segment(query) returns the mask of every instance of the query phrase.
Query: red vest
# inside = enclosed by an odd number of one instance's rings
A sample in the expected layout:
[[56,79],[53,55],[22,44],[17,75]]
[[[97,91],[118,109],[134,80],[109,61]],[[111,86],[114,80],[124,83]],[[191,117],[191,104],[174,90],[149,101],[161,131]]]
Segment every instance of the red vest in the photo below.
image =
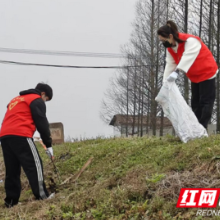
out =
[[26,94],[28,95],[24,95],[16,97],[12,100],[11,101],[8,105],[7,111],[3,120],[0,132],[0,137],[2,137],[8,135],[14,135],[19,136],[28,137],[32,138],[34,133],[36,129],[36,127],[32,118],[30,107],[31,102],[36,99],[41,97],[40,95],[34,94]]
[[[186,75],[192,82],[197,83],[204,81],[214,76],[218,68],[218,67],[214,58],[211,52],[208,48],[201,40],[199,37],[192,35],[183,33],[179,33],[179,38],[183,40],[187,40],[190,36],[191,37],[198,39],[201,43],[201,49],[197,57],[192,65],[188,71]],[[177,53],[176,53],[172,50],[174,49],[168,48],[169,53],[171,54],[174,59],[177,66],[180,61],[184,51],[185,47],[185,42],[182,43],[179,43],[177,51]]]

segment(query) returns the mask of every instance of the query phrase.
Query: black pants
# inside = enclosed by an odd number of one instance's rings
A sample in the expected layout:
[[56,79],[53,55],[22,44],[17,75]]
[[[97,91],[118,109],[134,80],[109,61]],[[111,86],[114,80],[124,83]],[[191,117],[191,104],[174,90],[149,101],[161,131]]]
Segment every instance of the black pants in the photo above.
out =
[[6,171],[5,186],[6,195],[5,202],[6,206],[12,206],[18,203],[21,191],[21,180],[20,182],[21,165],[28,179],[33,193],[37,199],[45,199],[49,196],[45,186],[43,175],[43,171],[42,162],[32,138],[21,137],[17,136],[10,136],[12,137],[3,138],[1,141],[2,148]]
[[208,80],[198,83],[193,83],[191,84],[192,94],[191,105],[192,109],[196,116],[199,122],[207,129],[208,123],[210,121],[212,114],[213,107],[215,99],[215,77],[214,79]]

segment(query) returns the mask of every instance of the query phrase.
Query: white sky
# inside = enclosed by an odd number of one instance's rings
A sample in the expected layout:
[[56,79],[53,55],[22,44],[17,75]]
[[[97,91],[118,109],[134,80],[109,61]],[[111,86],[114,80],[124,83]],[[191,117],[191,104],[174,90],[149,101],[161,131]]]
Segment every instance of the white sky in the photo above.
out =
[[[9,48],[64,51],[106,53],[121,53],[120,48],[129,41],[132,28],[131,24],[135,16],[135,4],[138,0],[24,0],[0,0],[0,47]],[[34,67],[0,64],[0,71],[1,75],[0,86],[1,95],[0,98],[0,121],[2,121],[6,110],[6,106],[11,99],[18,95],[19,91],[35,87],[38,82],[46,82],[54,89],[54,96],[52,101],[47,103],[47,115],[49,122],[62,122],[64,125],[65,138],[70,137],[74,138],[78,137],[89,138],[95,137],[100,135],[105,136],[113,135],[113,128],[104,124],[100,118],[101,101],[104,97],[104,93],[109,86],[109,78],[114,75],[115,70],[77,69],[73,69],[42,67]],[[32,55],[4,53],[0,52],[0,60],[9,60],[25,62],[74,65],[94,66],[121,65],[121,60],[117,59],[54,56]]]

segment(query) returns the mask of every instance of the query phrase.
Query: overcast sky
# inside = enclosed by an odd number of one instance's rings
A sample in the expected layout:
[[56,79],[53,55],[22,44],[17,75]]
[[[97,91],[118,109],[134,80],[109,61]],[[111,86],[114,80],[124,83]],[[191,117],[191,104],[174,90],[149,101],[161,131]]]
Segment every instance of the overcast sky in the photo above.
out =
[[[132,28],[131,24],[135,16],[135,4],[138,0],[0,0],[0,47],[7,48],[65,51],[104,53],[121,53],[120,48],[129,41]],[[49,122],[62,122],[64,125],[65,138],[70,137],[74,138],[78,137],[89,138],[95,137],[101,135],[106,137],[113,135],[113,130],[111,126],[105,125],[100,118],[100,113],[101,101],[104,97],[104,93],[109,86],[109,78],[114,75],[116,70],[95,69],[73,69],[42,67],[35,67],[0,64],[0,71],[1,75],[0,84],[1,93],[0,120],[2,121],[6,110],[6,106],[11,99],[18,95],[19,91],[35,87],[38,82],[46,82],[54,89],[54,96],[51,102],[47,102],[47,115]],[[0,60],[10,60],[24,62],[33,62],[40,63],[91,66],[121,65],[121,59],[89,58],[57,56],[32,55],[5,53],[0,52]]]

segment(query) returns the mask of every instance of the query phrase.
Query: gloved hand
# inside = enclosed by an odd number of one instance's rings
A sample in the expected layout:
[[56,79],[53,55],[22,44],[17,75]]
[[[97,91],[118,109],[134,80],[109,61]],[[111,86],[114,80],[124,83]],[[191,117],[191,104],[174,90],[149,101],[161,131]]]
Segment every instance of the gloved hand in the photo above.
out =
[[48,148],[47,148],[46,152],[48,156],[52,159],[54,158],[53,153],[53,149],[54,148],[50,147]]
[[168,76],[167,81],[169,82],[173,82],[177,79],[178,75],[178,73],[174,71],[175,72],[173,72]]

